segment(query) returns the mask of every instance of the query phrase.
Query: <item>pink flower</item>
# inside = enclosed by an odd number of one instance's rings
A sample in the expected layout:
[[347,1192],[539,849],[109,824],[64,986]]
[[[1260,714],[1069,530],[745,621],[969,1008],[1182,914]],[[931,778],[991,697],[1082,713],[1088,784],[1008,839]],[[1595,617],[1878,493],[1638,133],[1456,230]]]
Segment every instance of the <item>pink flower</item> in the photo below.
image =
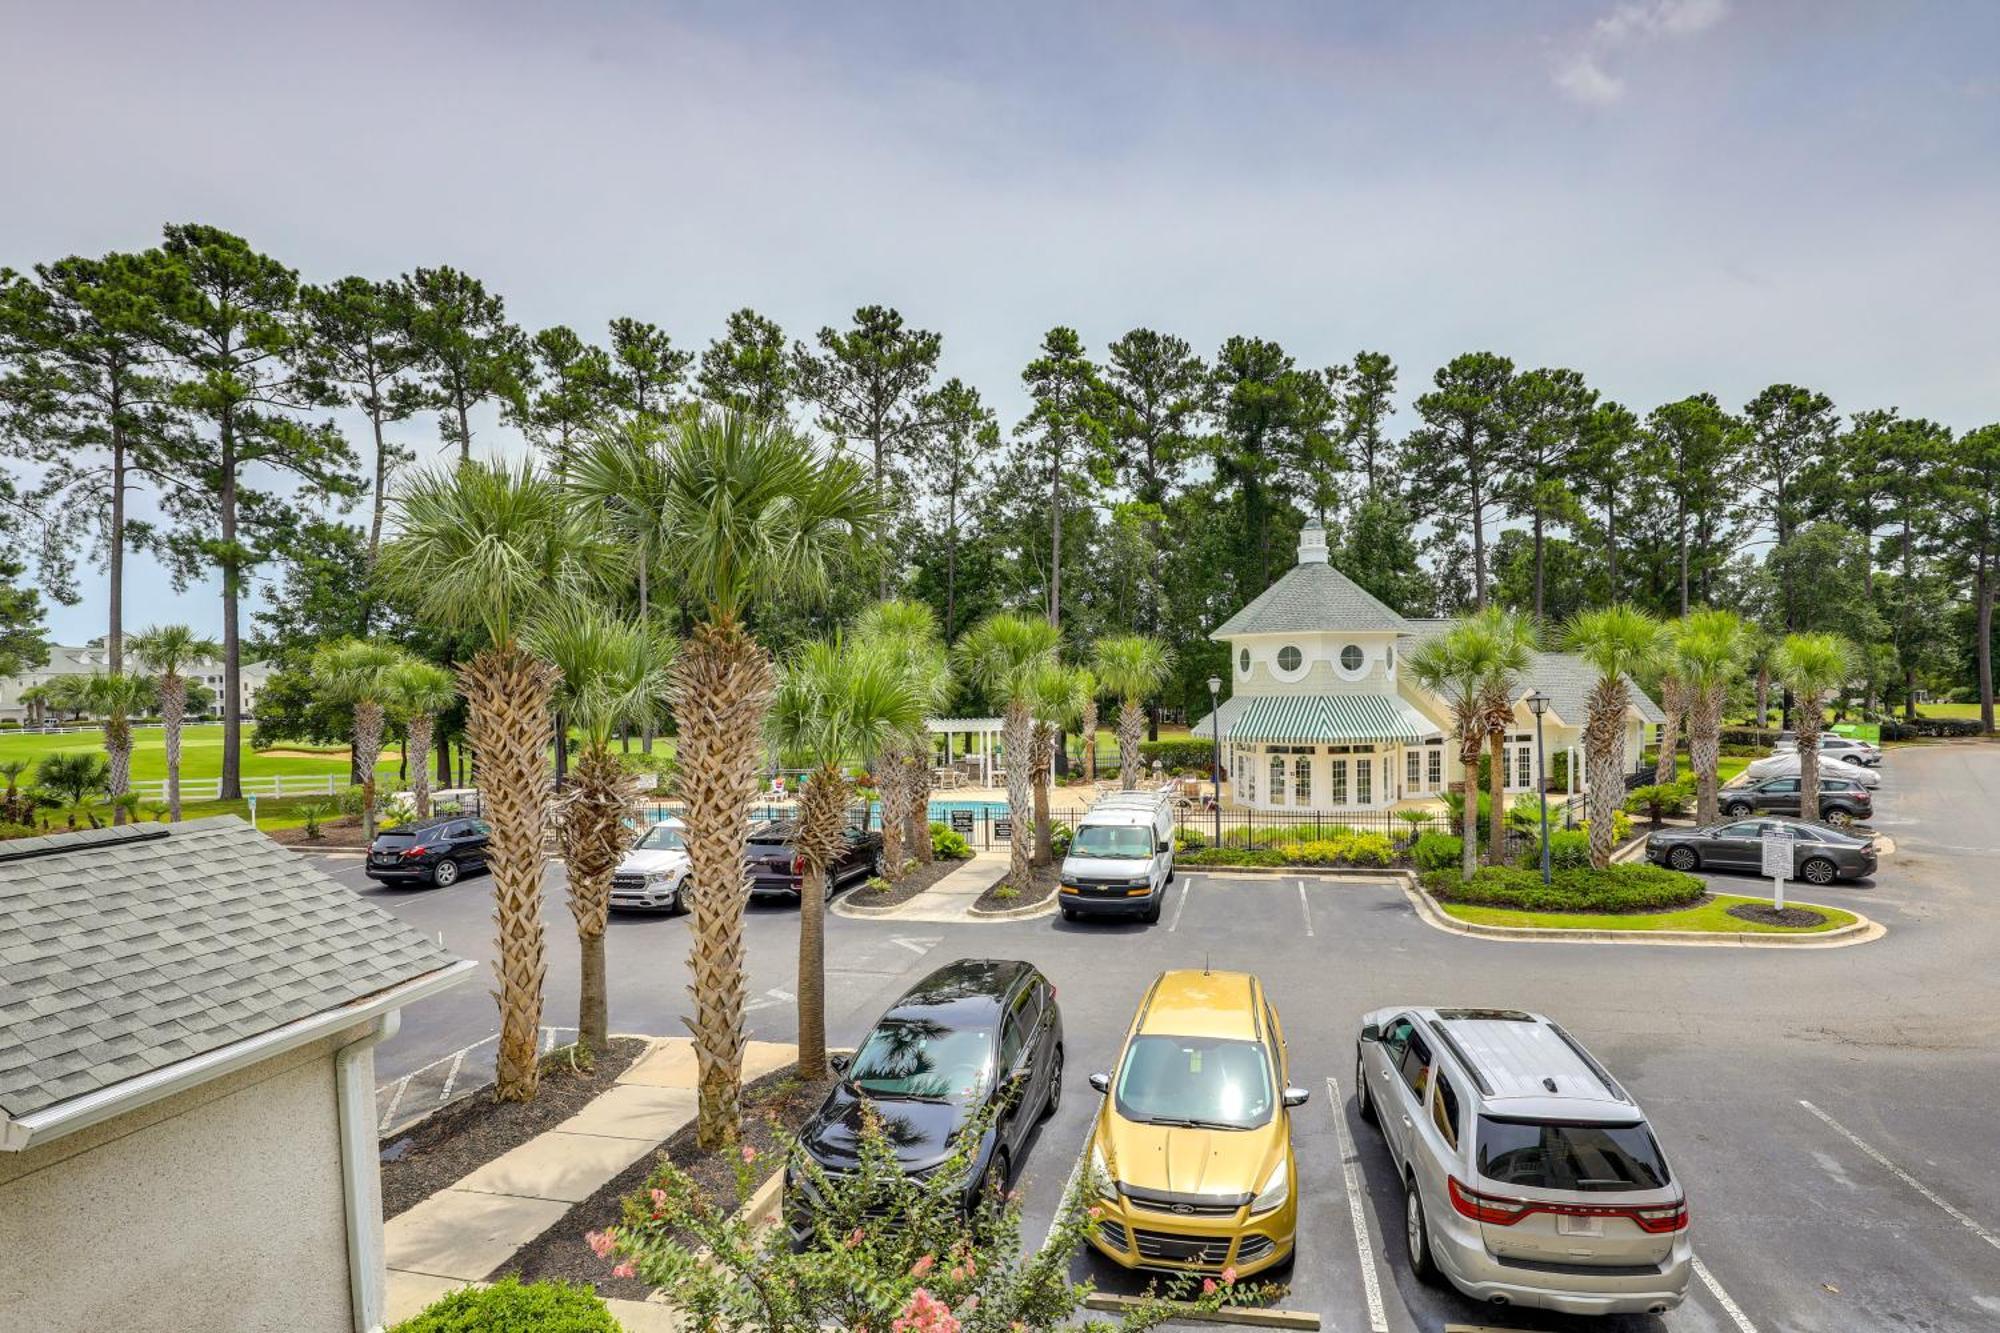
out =
[[914,1277],[922,1277],[932,1270],[935,1263],[935,1256],[927,1253],[919,1258],[912,1266],[909,1274]]
[[892,1333],[959,1333],[961,1323],[945,1303],[935,1297],[926,1289],[921,1287],[914,1290],[901,1313],[891,1324]]
[[629,1279],[636,1277],[636,1271],[634,1265],[628,1261],[621,1263],[612,1269],[612,1277]]
[[746,1163],[753,1163],[757,1160],[758,1154],[754,1146],[745,1143],[741,1148],[741,1158]]
[[663,1189],[653,1188],[650,1192],[650,1200],[656,1208],[664,1207],[667,1201],[667,1194]]
[[851,1249],[859,1246],[864,1241],[864,1230],[857,1226],[846,1239],[846,1247]]
[[963,1265],[953,1267],[950,1271],[950,1276],[953,1282],[963,1282],[966,1276],[966,1272]]
[[1212,1279],[1208,1278],[1204,1278],[1202,1286],[1202,1293],[1205,1295],[1212,1295],[1217,1289],[1217,1283]]
[[1221,1279],[1224,1285],[1229,1285],[1234,1283],[1237,1275],[1233,1265],[1225,1267],[1221,1274]]
[[587,1233],[585,1238],[590,1247],[600,1258],[608,1257],[614,1248],[615,1240],[613,1232],[608,1229],[604,1231],[596,1231]]
[[1094,1220],[1100,1219],[1104,1216],[1104,1211],[1102,1207],[1098,1205],[1092,1205],[1088,1211],[1089,1217]]

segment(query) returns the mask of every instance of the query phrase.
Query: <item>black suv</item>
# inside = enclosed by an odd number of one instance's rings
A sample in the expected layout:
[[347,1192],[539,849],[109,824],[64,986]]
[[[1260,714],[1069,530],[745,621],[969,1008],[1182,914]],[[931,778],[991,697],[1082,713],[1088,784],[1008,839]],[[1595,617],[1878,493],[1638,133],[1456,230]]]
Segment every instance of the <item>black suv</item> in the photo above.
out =
[[[753,824],[746,848],[746,863],[751,897],[782,897],[796,903],[802,898],[805,864],[795,849],[798,827],[796,820],[784,819]],[[829,869],[826,891],[829,897],[843,885],[881,873],[882,834],[851,825],[844,830],[842,849]]]
[[[813,1238],[816,1212],[833,1211],[815,1183],[815,1174],[830,1187],[858,1169],[865,1109],[878,1111],[890,1146],[905,1175],[924,1176],[946,1164],[969,1127],[977,1123],[983,1131],[959,1188],[960,1205],[972,1214],[989,1187],[1005,1188],[1022,1161],[1034,1127],[1058,1109],[1063,1071],[1063,1026],[1054,986],[1030,963],[1007,960],[958,960],[913,985],[875,1024],[852,1057],[834,1057],[840,1080],[801,1132],[785,1173],[783,1211],[793,1243],[802,1246]],[[811,1158],[816,1174],[800,1159]]]
[[[1740,787],[1727,788],[1720,794],[1721,813],[1734,817],[1755,814],[1800,815],[1802,802],[1801,779],[1796,776],[1770,778]],[[1822,776],[1819,782],[1820,821],[1840,827],[1868,820],[1873,816],[1872,795],[1861,784],[1850,779]]]
[[435,818],[380,832],[369,850],[365,872],[368,877],[384,883],[401,884],[419,883],[448,888],[466,872],[484,867],[491,830],[485,821],[459,815]]

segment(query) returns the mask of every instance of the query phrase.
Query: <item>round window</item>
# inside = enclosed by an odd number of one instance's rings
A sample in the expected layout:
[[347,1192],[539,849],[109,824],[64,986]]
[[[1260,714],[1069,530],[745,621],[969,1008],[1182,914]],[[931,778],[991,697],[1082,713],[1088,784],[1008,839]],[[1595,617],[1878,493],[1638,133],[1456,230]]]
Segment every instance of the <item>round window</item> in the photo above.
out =
[[1250,669],[1251,656],[1249,650],[1246,648],[1239,653],[1239,669],[1243,674],[1247,674]]
[[1351,672],[1357,672],[1362,669],[1365,659],[1362,648],[1354,644],[1350,644],[1343,647],[1340,654],[1340,662],[1344,670]]
[[1293,672],[1299,669],[1303,660],[1301,651],[1297,646],[1287,645],[1279,650],[1276,660],[1280,670],[1287,672]]

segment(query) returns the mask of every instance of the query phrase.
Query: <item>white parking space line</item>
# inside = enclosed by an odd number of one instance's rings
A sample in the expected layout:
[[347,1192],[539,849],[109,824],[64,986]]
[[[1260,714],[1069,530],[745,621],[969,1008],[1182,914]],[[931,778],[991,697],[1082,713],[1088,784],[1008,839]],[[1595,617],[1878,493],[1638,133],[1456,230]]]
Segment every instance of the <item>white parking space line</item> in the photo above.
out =
[[462,1049],[454,1058],[444,1080],[438,1102],[442,1103],[449,1100],[467,1053]]
[[393,1121],[393,1117],[414,1076],[414,1074],[406,1075],[398,1082],[395,1094],[391,1099],[378,1125],[378,1132],[386,1130]]
[[1173,915],[1168,927],[1170,933],[1176,931],[1192,887],[1193,877],[1188,877],[1182,881],[1181,894],[1177,901]]
[[1371,1333],[1388,1333],[1388,1326],[1361,1194],[1357,1155],[1347,1132],[1337,1080],[1329,1076],[1326,1080],[1329,1108],[1333,1118],[1341,1162],[1343,1183],[1352,1221],[1368,1310]]
[[1082,1146],[1065,1185],[1056,1210],[1052,1216],[1048,1228],[1037,1251],[1045,1251],[1051,1243],[1064,1206],[1076,1189],[1086,1162],[1094,1129],[1094,1120],[1091,1128],[1087,1129]]
[[1693,1271],[1736,1326],[1740,1333],[1758,1333],[1756,1326],[1748,1317],[1713,1276],[1698,1255],[1691,1255]]
[[2000,1237],[1942,1197],[1898,1166],[1887,1157],[1808,1100],[1800,1099],[1800,1105],[1893,1175],[1990,1246],[2000,1250]]
[[1301,879],[1296,882],[1301,909],[1304,919],[1305,935],[1310,938],[1314,936],[1314,930],[1305,881]]

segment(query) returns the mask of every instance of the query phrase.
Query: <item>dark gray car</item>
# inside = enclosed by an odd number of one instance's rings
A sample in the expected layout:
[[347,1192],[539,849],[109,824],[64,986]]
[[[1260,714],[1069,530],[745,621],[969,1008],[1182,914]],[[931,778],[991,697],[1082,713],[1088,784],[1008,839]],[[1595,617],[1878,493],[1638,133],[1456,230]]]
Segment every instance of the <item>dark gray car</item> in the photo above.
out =
[[[1757,814],[1802,815],[1801,779],[1796,776],[1778,776],[1722,789],[1720,796],[1721,813],[1733,816]],[[1820,818],[1826,823],[1842,827],[1873,818],[1872,793],[1853,779],[1823,776],[1819,783]]]
[[1793,831],[1794,878],[1815,884],[1872,876],[1878,863],[1873,839],[1798,820],[1774,816],[1731,820],[1692,829],[1670,828],[1649,835],[1646,855],[1653,862],[1688,871],[1700,869],[1731,870],[1761,873],[1762,857],[1761,845],[1766,827],[1785,826]]

